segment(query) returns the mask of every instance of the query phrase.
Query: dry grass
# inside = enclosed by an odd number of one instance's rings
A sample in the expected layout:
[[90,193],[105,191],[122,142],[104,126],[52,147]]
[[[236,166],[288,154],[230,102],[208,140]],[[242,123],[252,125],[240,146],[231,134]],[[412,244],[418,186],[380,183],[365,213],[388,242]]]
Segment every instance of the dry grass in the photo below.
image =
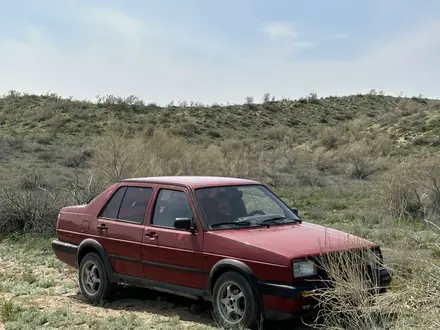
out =
[[365,276],[367,267],[372,265],[371,260],[375,258],[374,254],[369,250],[353,251],[321,256],[316,260],[331,278],[327,282],[328,288],[317,290],[309,294],[317,299],[321,308],[319,323],[315,323],[310,326],[317,329],[351,330],[390,329],[396,330],[407,329],[423,329],[432,330],[440,328],[440,321],[437,316],[440,310],[440,266],[433,264],[439,260],[423,253],[421,249],[410,248],[396,242],[400,246],[394,246],[391,250],[385,249],[385,262],[379,262],[374,268],[386,267],[392,271],[394,281],[391,291],[380,295],[371,295],[371,289],[379,289],[370,283],[377,283],[377,276]]
[[[316,293],[324,309],[324,325],[336,329],[437,329],[439,308],[440,222],[440,171],[438,158],[440,102],[421,98],[395,98],[376,94],[322,98],[312,95],[304,99],[272,101],[267,96],[262,104],[249,103],[235,106],[204,106],[200,104],[182,104],[161,108],[152,104],[145,105],[137,99],[101,98],[97,104],[60,98],[55,95],[35,96],[12,93],[0,99],[0,182],[4,188],[0,192],[0,234],[19,236],[25,232],[53,235],[56,213],[62,205],[86,202],[108,184],[125,177],[186,174],[235,176],[256,179],[272,186],[288,204],[298,207],[305,220],[338,228],[380,243],[384,251],[385,265],[393,270],[395,280],[391,291],[383,296],[372,297],[366,293],[350,258],[346,261],[349,274],[335,274],[335,289]],[[0,244],[0,316],[9,329],[45,327],[100,328],[142,328],[144,323],[153,328],[200,326],[165,316],[149,302],[136,301],[133,308],[119,308],[125,298],[109,307],[89,306],[78,300],[74,272],[57,263],[40,239],[26,236],[29,241],[5,241]],[[184,317],[186,308],[177,308],[176,314]],[[326,265],[329,271],[335,271],[333,262]],[[32,271],[24,272],[24,265],[32,265]]]
[[440,218],[440,167],[439,163],[440,159],[439,155],[434,155],[421,158],[409,158],[397,166],[389,173],[388,180],[383,182],[379,187],[383,195],[384,209],[389,211],[390,215],[397,219],[408,219],[415,220],[422,219],[433,224]]
[[57,329],[63,328],[75,329],[146,329],[199,329],[209,330],[215,328],[208,312],[201,306],[195,305],[192,301],[184,299],[173,299],[167,296],[162,296],[147,290],[121,290],[119,297],[115,302],[100,306],[88,304],[78,292],[77,275],[74,270],[58,261],[53,255],[48,239],[26,237],[3,240],[0,244],[0,320],[4,325],[6,329],[36,329],[40,328]]
[[310,295],[318,300],[321,311],[319,316],[322,320],[321,324],[315,324],[315,328],[355,330],[379,329],[388,315],[381,309],[375,311],[374,304],[377,299],[370,290],[378,290],[377,286],[374,285],[378,280],[374,273],[366,276],[369,270],[368,267],[377,267],[370,259],[377,257],[370,251],[349,251],[342,253],[318,256],[317,261],[329,276],[330,280],[325,281],[329,287],[324,289],[319,289],[314,291]]

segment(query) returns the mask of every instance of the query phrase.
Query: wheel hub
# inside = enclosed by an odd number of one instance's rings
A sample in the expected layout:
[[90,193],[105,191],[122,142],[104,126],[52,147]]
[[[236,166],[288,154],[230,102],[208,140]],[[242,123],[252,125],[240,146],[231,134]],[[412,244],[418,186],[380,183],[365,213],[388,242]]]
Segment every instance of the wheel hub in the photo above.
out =
[[219,308],[220,315],[223,320],[230,324],[237,324],[243,319],[245,312],[246,302],[244,294],[241,288],[235,283],[231,282],[228,282],[223,284],[219,291],[217,300]]
[[100,271],[97,265],[92,261],[87,261],[83,268],[82,273],[82,277],[84,284],[84,289],[88,295],[94,295],[98,292],[100,287],[101,281]]

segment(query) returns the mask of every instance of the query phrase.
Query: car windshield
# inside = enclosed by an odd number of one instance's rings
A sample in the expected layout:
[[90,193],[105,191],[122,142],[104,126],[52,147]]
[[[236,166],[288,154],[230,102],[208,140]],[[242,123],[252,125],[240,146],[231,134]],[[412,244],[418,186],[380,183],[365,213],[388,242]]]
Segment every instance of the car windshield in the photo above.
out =
[[230,186],[199,188],[194,191],[199,205],[210,228],[215,229],[233,228],[279,224],[295,223],[299,218],[282,201],[263,185],[243,185],[239,186]]

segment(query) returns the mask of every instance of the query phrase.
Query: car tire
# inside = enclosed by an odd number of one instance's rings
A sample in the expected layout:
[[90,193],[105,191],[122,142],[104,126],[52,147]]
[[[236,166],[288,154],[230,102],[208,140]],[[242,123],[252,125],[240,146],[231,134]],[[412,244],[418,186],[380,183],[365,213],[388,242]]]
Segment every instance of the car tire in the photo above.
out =
[[228,271],[220,276],[214,285],[212,299],[214,319],[218,323],[220,327],[228,329],[235,328],[245,329],[254,328],[259,320],[260,316],[260,309],[257,296],[250,284],[242,275],[234,271]]
[[112,297],[116,287],[116,283],[110,282],[104,265],[100,257],[97,253],[87,253],[81,261],[78,274],[79,280],[79,284],[81,292],[88,301],[92,303],[97,303],[103,301],[108,300]]

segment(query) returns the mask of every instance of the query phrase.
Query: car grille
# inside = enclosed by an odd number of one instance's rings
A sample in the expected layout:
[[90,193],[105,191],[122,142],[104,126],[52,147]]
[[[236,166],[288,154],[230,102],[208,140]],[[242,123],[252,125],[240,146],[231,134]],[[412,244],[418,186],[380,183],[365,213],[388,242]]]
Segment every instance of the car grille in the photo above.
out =
[[368,257],[372,254],[371,250],[363,249],[352,249],[354,250],[331,252],[313,257],[312,259],[318,267],[318,278],[326,282],[328,286],[333,286],[336,282],[341,281],[348,282],[361,281],[370,287],[378,285],[378,270],[381,263],[381,258],[374,263],[372,263]]

